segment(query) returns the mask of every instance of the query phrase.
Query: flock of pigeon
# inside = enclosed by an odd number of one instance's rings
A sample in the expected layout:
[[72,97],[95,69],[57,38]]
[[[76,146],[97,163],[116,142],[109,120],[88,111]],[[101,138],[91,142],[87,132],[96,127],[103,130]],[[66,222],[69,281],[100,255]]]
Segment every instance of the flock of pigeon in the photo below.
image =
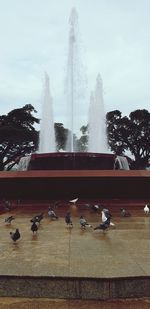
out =
[[[85,207],[94,211],[101,211],[101,221],[102,221],[98,226],[94,227],[90,224],[87,222],[86,218],[82,215],[80,216],[79,221],[81,229],[86,229],[86,227],[92,228],[94,230],[101,230],[104,232],[111,226],[115,226],[115,225],[111,220],[112,216],[109,210],[105,208],[102,208],[102,206],[96,205],[85,204]],[[35,216],[30,220],[31,224],[31,231],[34,233],[32,234],[37,233],[41,221],[44,217],[44,213],[43,212]],[[14,243],[15,242],[21,237],[21,235],[19,229],[17,228],[14,232],[10,232],[10,236]],[[52,207],[48,207],[48,217],[52,220],[57,220],[59,219]],[[72,223],[71,213],[68,211],[65,216],[65,222],[68,227],[73,227],[73,221]],[[123,217],[130,217],[131,213],[127,210],[125,208],[121,208],[120,210],[122,218]],[[15,218],[14,216],[10,216],[5,219],[5,223],[7,224],[11,224],[11,223]],[[148,205],[145,205],[144,210],[145,215],[149,214],[150,209],[149,209]],[[79,199],[75,199],[68,202],[75,204],[73,205],[75,205],[78,200]]]

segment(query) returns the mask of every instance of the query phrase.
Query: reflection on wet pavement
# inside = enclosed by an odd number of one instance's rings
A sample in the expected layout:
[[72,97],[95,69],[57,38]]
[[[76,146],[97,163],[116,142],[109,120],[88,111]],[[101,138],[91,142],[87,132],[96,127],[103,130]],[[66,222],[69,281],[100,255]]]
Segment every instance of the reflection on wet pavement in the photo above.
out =
[[11,298],[0,298],[0,308],[3,309],[80,309],[113,309],[149,309],[150,307],[150,299],[119,300],[111,301],[95,301],[73,300],[66,300],[39,299]]
[[[43,276],[98,277],[144,276],[150,274],[150,216],[144,216],[143,207],[136,206],[130,207],[131,217],[127,218],[121,218],[118,207],[113,206],[110,210],[112,214],[115,227],[110,227],[107,232],[97,231],[88,228],[84,231],[80,229],[79,219],[80,215],[84,215],[89,223],[94,227],[98,225],[101,221],[101,213],[92,212],[82,206],[72,206],[66,205],[55,210],[60,219],[53,221],[49,219],[47,214],[48,206],[44,205],[39,208],[35,206],[21,206],[9,213],[9,215],[13,215],[15,219],[9,226],[4,223],[6,214],[0,214],[0,232],[1,236],[0,251],[0,275],[30,275],[34,276],[38,275]],[[37,234],[33,235],[31,229],[31,224],[30,219],[39,212],[44,212],[44,218],[41,222]],[[21,239],[14,244],[10,238],[9,232],[14,230],[18,227],[21,233]],[[71,229],[65,226],[64,217],[68,209],[71,213],[73,222],[73,228]]]

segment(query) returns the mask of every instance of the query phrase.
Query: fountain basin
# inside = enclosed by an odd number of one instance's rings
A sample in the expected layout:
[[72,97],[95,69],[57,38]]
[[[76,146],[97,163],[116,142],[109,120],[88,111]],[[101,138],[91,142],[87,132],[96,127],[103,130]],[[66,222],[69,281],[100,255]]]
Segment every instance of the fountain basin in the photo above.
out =
[[56,153],[50,153],[32,154],[29,162],[28,169],[29,170],[113,170],[116,157],[117,156],[113,154],[99,153],[89,153],[65,152],[58,152]]

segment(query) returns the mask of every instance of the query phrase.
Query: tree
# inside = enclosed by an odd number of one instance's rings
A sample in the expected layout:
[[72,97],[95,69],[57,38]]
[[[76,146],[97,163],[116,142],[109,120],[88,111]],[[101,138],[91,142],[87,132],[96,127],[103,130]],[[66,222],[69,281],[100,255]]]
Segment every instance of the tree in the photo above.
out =
[[[107,126],[108,139],[108,143],[110,147],[111,151],[118,155],[123,155],[126,148],[125,149],[125,144],[124,135],[126,134],[126,130],[125,132],[121,113],[119,110],[113,110],[115,111],[108,112],[106,116]],[[123,120],[126,121],[126,119]]]
[[27,154],[30,154],[36,150],[38,143],[38,133],[33,126],[35,123],[39,123],[39,119],[35,118],[31,113],[36,111],[33,106],[27,103],[23,108],[15,109],[10,112],[6,115],[0,116],[0,170],[4,170],[5,166],[7,166],[7,170],[11,169],[18,161],[21,157]]
[[134,158],[135,162],[133,168],[140,169],[145,168],[146,165],[150,156],[150,114],[147,110],[143,109],[144,110],[137,110],[130,113],[129,117],[122,117],[121,112],[117,110],[107,113],[107,119],[108,137],[109,145],[112,151],[119,155],[125,154],[128,150]]
[[65,150],[66,142],[67,141],[68,129],[64,128],[63,124],[61,123],[55,123],[54,126],[55,130],[56,142],[57,145],[56,146],[58,152],[60,149]]
[[88,125],[86,126],[82,126],[80,129],[80,130],[82,134],[80,138],[78,139],[77,140],[77,147],[78,151],[83,152],[89,151],[88,150]]
[[136,163],[135,166],[137,168],[144,168],[147,164],[148,160],[150,157],[150,114],[147,110],[143,109],[144,110],[137,110],[133,112],[131,112],[129,116],[130,120],[129,133],[128,143],[130,146],[130,150],[132,154],[135,158]]

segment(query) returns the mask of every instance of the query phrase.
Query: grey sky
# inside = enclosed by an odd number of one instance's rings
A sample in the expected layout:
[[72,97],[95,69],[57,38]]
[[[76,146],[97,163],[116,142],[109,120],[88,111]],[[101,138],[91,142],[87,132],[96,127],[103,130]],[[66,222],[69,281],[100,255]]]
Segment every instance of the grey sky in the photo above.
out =
[[89,89],[93,90],[97,75],[100,71],[103,80],[104,92],[104,99],[106,111],[118,109],[124,114],[128,114],[135,109],[149,109],[150,105],[150,22],[149,14],[150,10],[150,0],[54,0],[56,1],[49,0],[0,0],[0,110],[0,115],[5,114],[15,108],[21,107],[27,103],[31,103],[37,110],[40,115],[41,104],[40,106],[43,81],[44,70],[50,75],[51,91],[54,103],[54,120],[64,122],[63,115],[63,104],[62,99],[63,83],[65,75],[65,67],[68,49],[68,22],[71,9],[75,6],[78,13],[80,32],[84,49],[84,61],[86,65]]

